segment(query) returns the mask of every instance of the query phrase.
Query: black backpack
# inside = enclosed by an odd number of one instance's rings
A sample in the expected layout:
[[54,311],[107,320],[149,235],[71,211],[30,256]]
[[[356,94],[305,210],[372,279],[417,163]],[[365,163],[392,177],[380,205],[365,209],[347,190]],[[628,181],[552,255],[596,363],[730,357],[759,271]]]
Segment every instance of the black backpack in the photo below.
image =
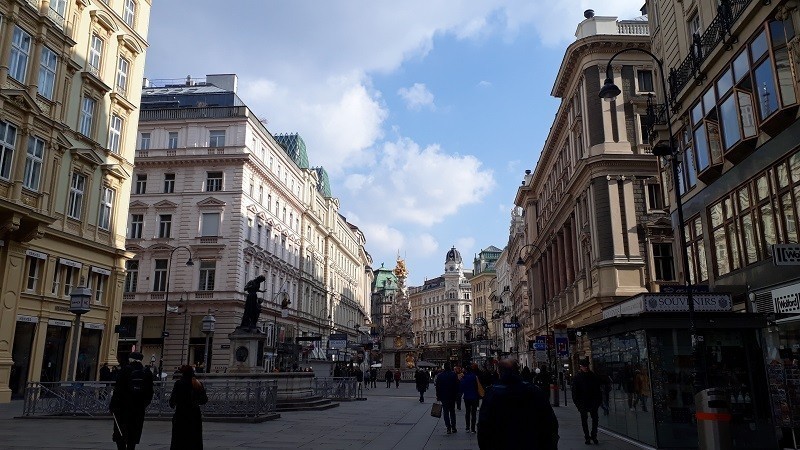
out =
[[128,385],[128,393],[133,400],[144,402],[146,401],[147,393],[147,389],[144,370],[140,368],[136,368],[131,372],[131,376]]

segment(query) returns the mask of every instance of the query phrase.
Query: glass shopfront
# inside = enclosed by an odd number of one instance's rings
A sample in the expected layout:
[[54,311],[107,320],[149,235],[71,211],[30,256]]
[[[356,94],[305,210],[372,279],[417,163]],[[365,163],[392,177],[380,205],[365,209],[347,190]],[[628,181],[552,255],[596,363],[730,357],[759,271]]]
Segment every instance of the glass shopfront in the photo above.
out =
[[800,448],[800,317],[794,317],[767,328],[765,335],[766,347],[766,362],[768,382],[772,408],[772,413],[776,429],[778,433],[780,448],[787,448],[796,449]]
[[755,328],[716,328],[698,330],[704,338],[703,358],[696,362],[692,353],[689,334],[685,328],[666,328],[654,318],[648,318],[652,325],[627,318],[629,327],[644,328],[623,331],[625,327],[617,327],[619,332],[603,336],[597,333],[591,338],[593,369],[609,385],[600,414],[600,425],[611,431],[658,448],[696,448],[698,440],[694,398],[694,372],[700,378],[699,383],[706,388],[712,387],[725,390],[731,407],[733,444],[736,449],[771,449],[776,447],[767,392],[767,379],[762,362],[762,351]]
[[98,362],[100,350],[102,333],[101,329],[84,328],[81,334],[79,346],[75,379],[77,381],[92,381],[97,379],[98,375]]
[[12,392],[12,398],[16,399],[24,397],[25,387],[29,379],[30,360],[33,348],[34,337],[37,323],[32,321],[28,322],[18,321],[16,324],[12,354],[13,363],[10,376],[9,387]]
[[61,381],[62,377],[63,369],[66,363],[65,358],[70,327],[66,324],[60,324],[53,325],[52,323],[47,326],[46,339],[42,362],[42,366],[40,380],[44,382]]

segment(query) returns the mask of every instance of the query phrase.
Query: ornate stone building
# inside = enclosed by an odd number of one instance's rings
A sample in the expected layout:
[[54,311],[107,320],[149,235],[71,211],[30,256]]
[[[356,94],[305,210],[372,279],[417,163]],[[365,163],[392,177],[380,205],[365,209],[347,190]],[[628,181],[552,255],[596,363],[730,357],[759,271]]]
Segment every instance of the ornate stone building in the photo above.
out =
[[[522,240],[518,229],[512,226],[510,261],[523,257],[532,302],[527,307],[533,320],[524,320],[524,335],[530,339],[556,327],[578,328],[599,320],[603,306],[674,281],[671,239],[651,239],[652,226],[667,217],[659,176],[659,168],[643,129],[648,97],[654,90],[653,62],[640,52],[625,52],[614,61],[613,74],[624,93],[614,102],[602,101],[597,95],[604,80],[607,61],[616,51],[627,48],[650,48],[646,16],[624,22],[612,17],[591,16],[579,24],[576,34],[577,40],[567,48],[551,94],[561,102],[535,170],[526,174],[514,202],[523,209],[526,235]],[[589,350],[579,342],[577,354],[582,355]]]
[[469,359],[469,348],[467,340],[467,331],[471,324],[472,312],[471,286],[468,280],[472,273],[463,269],[463,262],[460,253],[453,246],[446,255],[445,273],[441,276],[428,280],[421,286],[410,289],[410,299],[413,331],[417,345],[421,352],[422,359],[437,363],[451,361],[461,363]]
[[[127,265],[123,324],[126,330],[120,345],[120,352],[139,342],[146,358],[159,357],[164,346],[164,367],[170,369],[182,363],[202,363],[206,345],[200,322],[210,309],[217,318],[216,331],[211,341],[209,370],[224,370],[229,361],[230,345],[227,336],[240,323],[244,306],[246,281],[264,275],[262,311],[258,325],[267,338],[263,356],[264,367],[285,369],[309,359],[326,359],[327,334],[335,330],[346,332],[355,340],[358,327],[370,318],[368,288],[372,282],[371,259],[364,249],[365,235],[339,213],[339,202],[332,194],[326,171],[310,166],[303,139],[297,134],[273,135],[238,96],[236,75],[208,75],[206,79],[156,85],[151,83],[144,89],[134,183],[128,221],[128,249],[137,255]],[[286,292],[290,302],[285,310],[277,302],[279,293]],[[167,338],[161,338],[165,309]],[[191,255],[193,266],[185,265]],[[319,342],[308,339],[321,335]]]
[[[0,2],[2,25],[0,36],[0,197],[0,295],[5,301],[0,313],[0,403],[23,394],[26,381],[64,381],[74,369],[76,380],[95,380],[103,362],[118,363],[114,326],[120,319],[125,260],[132,255],[125,250],[125,224],[135,144],[140,87],[138,81],[143,73],[150,6],[149,0],[104,2],[27,0]],[[82,316],[81,326],[75,329],[69,307],[71,289],[83,283],[92,289],[91,311]],[[80,332],[77,370],[67,366],[71,356],[70,342],[75,334]]]

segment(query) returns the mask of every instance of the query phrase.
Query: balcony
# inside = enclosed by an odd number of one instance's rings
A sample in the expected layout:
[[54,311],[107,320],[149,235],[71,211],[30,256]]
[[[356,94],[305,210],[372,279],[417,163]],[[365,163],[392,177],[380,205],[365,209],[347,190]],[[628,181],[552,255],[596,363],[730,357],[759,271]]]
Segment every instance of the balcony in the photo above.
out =
[[[187,108],[172,108],[140,109],[139,122],[173,120],[210,119],[245,118],[248,116],[247,106],[235,106],[233,107],[209,107]],[[142,107],[147,108],[145,103]]]
[[52,21],[56,26],[63,30],[65,21],[64,17],[58,12],[51,8],[47,8],[47,15],[48,19]]
[[618,21],[617,24],[618,34],[625,35],[632,35],[649,36],[649,30],[648,23],[643,21]]

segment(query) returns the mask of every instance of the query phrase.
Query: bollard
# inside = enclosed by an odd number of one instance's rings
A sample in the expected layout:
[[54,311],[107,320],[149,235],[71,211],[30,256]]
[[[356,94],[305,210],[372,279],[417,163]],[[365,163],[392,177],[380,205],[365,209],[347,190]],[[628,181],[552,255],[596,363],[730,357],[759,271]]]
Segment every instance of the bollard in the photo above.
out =
[[710,388],[699,392],[695,396],[696,413],[699,450],[732,450],[732,441],[730,424],[731,416],[729,405],[725,390]]
[[558,384],[554,383],[553,382],[550,386],[551,392],[551,403],[553,407],[559,407],[560,405],[560,397]]

